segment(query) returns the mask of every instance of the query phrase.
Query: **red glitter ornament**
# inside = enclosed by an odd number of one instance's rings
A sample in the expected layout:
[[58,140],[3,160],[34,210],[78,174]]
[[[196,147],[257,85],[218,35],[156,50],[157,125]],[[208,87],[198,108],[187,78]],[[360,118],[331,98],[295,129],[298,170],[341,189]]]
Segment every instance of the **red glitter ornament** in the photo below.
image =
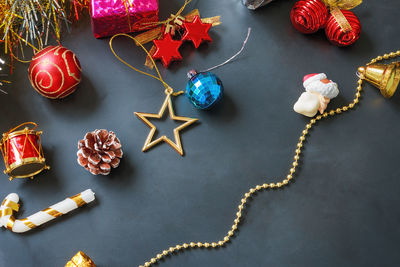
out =
[[182,40],[188,40],[192,41],[196,49],[200,45],[203,41],[207,41],[211,42],[212,40],[208,33],[209,29],[211,28],[212,24],[208,23],[203,23],[198,15],[196,15],[191,23],[186,21],[182,24],[185,30],[184,36],[183,34]]
[[171,35],[169,33],[164,35],[163,39],[159,40],[153,40],[153,42],[156,48],[156,50],[153,55],[152,54],[153,59],[161,59],[162,63],[163,63],[164,67],[168,67],[172,61],[177,60],[181,60],[182,58],[181,53],[180,55],[179,49],[183,41],[179,40],[173,40]]
[[297,30],[305,34],[314,33],[325,26],[328,15],[328,10],[324,3],[320,0],[301,0],[296,2],[291,11],[290,17],[293,25]]
[[338,46],[348,46],[352,44],[357,41],[361,33],[361,25],[359,20],[355,14],[351,11],[347,10],[341,10],[341,11],[351,27],[351,31],[346,32],[341,28],[339,24],[336,20],[335,17],[330,14],[327,21],[325,31],[326,35],[330,42]]
[[81,82],[81,67],[78,59],[73,52],[61,46],[49,46],[39,51],[33,58],[28,69],[30,82],[35,90],[42,95],[51,99],[57,99],[66,97],[75,91],[76,87]]

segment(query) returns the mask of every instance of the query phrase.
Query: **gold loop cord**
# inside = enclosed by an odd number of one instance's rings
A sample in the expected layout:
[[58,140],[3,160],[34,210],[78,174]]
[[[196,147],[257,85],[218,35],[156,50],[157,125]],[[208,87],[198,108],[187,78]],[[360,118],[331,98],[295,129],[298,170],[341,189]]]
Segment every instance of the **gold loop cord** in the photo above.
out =
[[[359,103],[359,99],[361,95],[363,80],[360,78],[357,83],[358,85],[356,90],[355,97],[351,103],[340,108],[330,110],[311,119],[302,132],[296,147],[294,159],[286,178],[279,182],[273,183],[266,183],[250,188],[248,192],[246,192],[240,202],[236,216],[230,230],[227,233],[221,240],[214,242],[194,242],[179,244],[164,250],[139,267],[147,267],[152,265],[169,255],[171,256],[176,252],[185,250],[191,248],[213,248],[222,247],[227,243],[228,243],[237,230],[242,216],[242,212],[245,208],[245,205],[253,194],[264,189],[271,189],[284,187],[286,185],[292,180],[297,168],[299,164],[300,155],[302,151],[303,145],[310,130],[316,122],[325,118],[351,110]],[[371,60],[367,65],[372,64],[380,60],[394,58],[400,55],[400,50],[381,56],[379,56]]]
[[26,122],[24,123],[23,123],[13,128],[6,133],[7,135],[13,132],[19,128],[23,127],[22,126],[28,125],[32,125],[35,126],[31,129],[29,130],[34,130],[39,126],[34,122]]
[[[122,33],[120,34],[113,35],[109,42],[110,49],[116,58],[123,63],[132,69],[142,74],[146,75],[155,79],[161,82],[166,89],[171,88],[173,93],[173,90],[171,86],[170,86],[163,80],[158,68],[157,67],[154,60],[151,56],[147,49],[136,39],[133,37],[127,34]],[[123,36],[127,37],[131,39],[142,48],[150,59],[157,73],[158,77],[156,77],[156,76],[146,72],[138,69],[134,67],[125,61],[117,55],[113,48],[112,43],[114,39],[115,38],[119,36]]]

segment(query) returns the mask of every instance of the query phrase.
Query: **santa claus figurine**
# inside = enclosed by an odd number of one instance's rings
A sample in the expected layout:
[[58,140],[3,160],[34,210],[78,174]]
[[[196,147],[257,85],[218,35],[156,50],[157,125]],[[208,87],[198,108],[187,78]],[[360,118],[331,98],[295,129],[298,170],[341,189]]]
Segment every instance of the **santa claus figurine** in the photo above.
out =
[[318,111],[322,114],[325,110],[327,106],[331,99],[336,97],[339,93],[338,87],[336,83],[328,79],[325,73],[315,73],[304,76],[303,81],[303,85],[306,91],[307,92],[302,93],[298,100],[294,105],[294,111],[303,115],[310,117],[312,117],[316,115]]

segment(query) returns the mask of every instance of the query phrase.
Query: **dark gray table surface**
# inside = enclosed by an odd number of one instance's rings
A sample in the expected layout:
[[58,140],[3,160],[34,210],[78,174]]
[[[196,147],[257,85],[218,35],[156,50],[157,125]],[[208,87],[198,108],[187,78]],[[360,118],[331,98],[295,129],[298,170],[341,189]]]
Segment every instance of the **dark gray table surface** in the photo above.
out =
[[[62,41],[63,45],[74,51],[79,58],[83,69],[83,78],[78,90],[63,101],[54,101],[43,98],[31,88],[27,74],[27,65],[17,64],[8,95],[0,95],[1,132],[25,121],[36,121],[43,132],[43,142],[47,159],[52,168],[32,180],[16,180],[9,182],[6,175],[2,175],[0,190],[2,197],[14,191],[21,196],[22,211],[16,216],[22,218],[88,188],[96,193],[98,201],[26,234],[15,234],[5,229],[1,231],[0,266],[62,266],[79,250],[83,250],[100,266],[137,266],[170,246],[189,241],[219,241],[231,227],[241,197],[251,187],[261,183],[279,181],[287,173],[298,138],[308,119],[294,112],[291,107],[302,91],[302,76],[309,73],[324,72],[340,86],[340,96],[331,102],[330,107],[338,107],[352,100],[356,85],[356,69],[377,55],[400,49],[398,9],[400,5],[396,0],[368,1],[354,10],[362,23],[362,34],[358,42],[347,48],[338,48],[328,42],[323,32],[307,36],[295,31],[290,22],[289,13],[294,1],[279,0],[255,12],[249,11],[237,0],[193,1],[189,8],[198,8],[203,16],[222,15],[222,25],[211,29],[212,43],[195,50],[188,44],[183,50],[184,61],[162,71],[165,80],[177,90],[184,89],[187,81],[186,72],[192,68],[203,69],[221,62],[239,49],[249,26],[253,29],[248,45],[237,60],[213,72],[224,82],[225,92],[222,104],[210,111],[198,111],[182,96],[174,100],[176,114],[199,118],[201,122],[182,133],[182,140],[186,154],[182,157],[164,143],[146,153],[140,152],[149,129],[133,115],[133,111],[158,112],[164,97],[159,82],[134,72],[115,59],[108,47],[108,39],[97,40],[92,35],[88,18],[83,18]],[[360,105],[352,111],[321,121],[312,131],[306,143],[300,169],[291,185],[280,190],[270,190],[260,193],[250,201],[239,230],[230,243],[219,249],[198,249],[179,253],[162,261],[160,266],[397,266],[400,260],[400,195],[399,144],[400,93],[386,101],[373,86],[366,85]],[[97,128],[113,129],[121,140],[125,154],[120,166],[107,177],[93,176],[76,163],[76,143],[87,132]],[[137,66],[141,66],[145,54],[127,39],[122,38],[115,41],[115,48],[122,57]],[[160,18],[165,18],[181,5],[182,1],[160,0]],[[166,122],[157,125],[170,136],[173,124]]]

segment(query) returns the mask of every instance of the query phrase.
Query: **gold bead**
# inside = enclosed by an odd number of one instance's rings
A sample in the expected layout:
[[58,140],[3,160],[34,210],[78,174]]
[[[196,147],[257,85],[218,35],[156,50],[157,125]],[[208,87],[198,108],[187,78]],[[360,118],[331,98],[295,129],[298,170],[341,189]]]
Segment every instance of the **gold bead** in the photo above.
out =
[[286,179],[281,182],[285,185],[287,185],[289,182],[289,180]]
[[394,52],[390,52],[389,55],[391,57],[395,57],[396,55]]
[[343,111],[347,111],[348,109],[349,108],[345,106],[341,109],[343,109]]
[[216,242],[212,242],[211,246],[215,248],[217,245],[217,243]]
[[218,244],[220,246],[224,245],[224,242],[223,241],[219,241]]
[[164,255],[164,256],[168,254],[168,251],[166,250],[164,250],[162,254]]
[[154,264],[156,261],[155,257],[154,259],[153,257],[150,261],[152,261],[150,262]]
[[329,110],[329,115],[333,116],[335,113],[334,109],[333,111],[332,109],[330,112]]
[[379,61],[383,59],[383,57],[382,56],[378,56],[377,58],[376,56],[376,60]]
[[182,245],[185,249],[189,247],[190,246],[186,243],[185,243]]
[[202,247],[204,245],[200,242],[198,242],[197,245],[198,247]]
[[269,185],[272,189],[273,188],[276,186],[274,183],[270,183]]
[[299,139],[302,141],[306,140],[305,139],[304,135],[303,137],[302,135]]
[[237,212],[236,214],[238,218],[239,217],[240,219],[241,215],[241,212]]
[[237,207],[239,208],[237,209],[242,210],[244,206],[242,205],[244,204],[242,204]]
[[352,103],[351,102],[348,106],[350,107],[348,108],[354,108],[354,104]]
[[293,178],[291,174],[289,174],[288,176],[287,174],[287,179],[289,179],[289,180]]
[[336,111],[336,113],[340,114],[342,112],[341,108],[337,108]]
[[374,63],[378,60],[374,59],[373,59],[369,62],[372,63]]
[[296,161],[291,164],[295,167],[299,166],[298,165],[298,163]]
[[303,146],[301,142],[300,141],[297,145],[298,148],[301,148]]
[[328,114],[326,111],[322,116],[325,118],[329,115]]
[[147,261],[144,265],[145,267],[149,267],[150,265],[149,261],[148,263]]
[[358,98],[361,96],[360,92],[358,92],[354,95]]
[[193,242],[190,242],[189,246],[190,244],[190,248],[191,246],[192,248],[196,246],[197,245]]
[[356,82],[360,85],[364,82],[362,81],[364,80],[360,79]]
[[242,198],[241,201],[242,204],[246,203],[246,199],[244,198]]
[[210,245],[210,244],[206,242],[205,244],[204,242],[204,245],[207,249]]
[[267,189],[269,185],[265,183],[262,185],[264,189]]
[[234,223],[238,224],[240,220],[236,218],[234,221]]
[[318,120],[319,120],[323,117],[320,115],[319,115],[315,118]]
[[295,161],[299,160],[300,157],[297,155],[295,155],[294,158],[294,160],[297,160]]
[[180,250],[182,247],[180,245],[176,245],[175,249],[176,248],[178,250]]
[[157,259],[161,259],[162,258],[162,254],[157,254],[156,258],[157,256]]
[[174,247],[170,247],[169,250],[169,252],[174,252],[175,248]]
[[353,103],[357,104],[359,101],[358,99],[354,99]]
[[233,231],[229,231],[228,234],[229,236],[233,236]]
[[282,187],[282,183],[279,182],[276,184],[278,188]]
[[295,150],[296,154],[300,154],[301,152],[301,150],[299,149],[297,149]]
[[234,226],[233,224],[232,229],[234,232],[237,228],[237,226],[235,225]]
[[259,185],[257,185],[256,188],[256,190],[261,190],[263,188]]
[[308,133],[308,131],[307,130],[303,130],[302,134],[303,133],[305,135],[309,134]]
[[250,197],[250,193],[245,193],[245,197],[247,198]]
[[250,193],[254,193],[256,190],[253,188],[251,188],[250,191]]
[[292,174],[295,172],[295,168],[291,168],[290,171],[291,175]]
[[384,54],[383,57],[384,59],[388,59],[389,58],[389,54]]
[[311,119],[311,121],[309,121],[313,124],[317,122],[316,121],[315,119]]
[[229,241],[229,237],[225,236],[224,239],[225,242],[228,242]]
[[308,129],[312,128],[311,127],[311,124],[307,124],[306,127]]

